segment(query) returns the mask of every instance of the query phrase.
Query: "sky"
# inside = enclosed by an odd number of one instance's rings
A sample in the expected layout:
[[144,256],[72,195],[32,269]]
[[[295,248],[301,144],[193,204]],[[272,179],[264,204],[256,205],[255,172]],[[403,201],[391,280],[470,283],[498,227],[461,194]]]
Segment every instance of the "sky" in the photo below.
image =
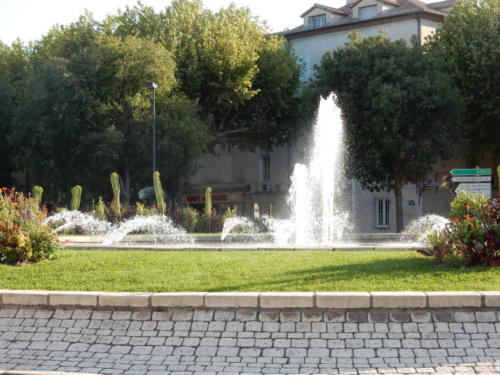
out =
[[[102,20],[109,14],[116,13],[117,9],[136,4],[136,0],[0,0],[0,40],[9,45],[18,38],[25,42],[40,39],[55,24],[65,25],[77,20],[85,9],[89,10],[97,20]],[[228,5],[232,2],[239,6],[246,6],[250,8],[253,14],[267,21],[272,31],[279,31],[297,26],[302,22],[300,15],[314,4],[315,0],[204,0],[203,3],[205,7],[215,11]],[[158,11],[170,4],[171,0],[142,0],[143,4],[152,6]],[[327,6],[339,7],[345,4],[345,0],[325,0],[320,2]]]

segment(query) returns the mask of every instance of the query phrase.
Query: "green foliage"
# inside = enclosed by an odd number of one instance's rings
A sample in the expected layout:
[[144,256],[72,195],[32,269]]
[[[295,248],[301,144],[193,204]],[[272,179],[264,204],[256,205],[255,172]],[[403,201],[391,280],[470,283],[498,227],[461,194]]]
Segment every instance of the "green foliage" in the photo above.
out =
[[205,191],[205,215],[211,216],[212,214],[212,191],[211,187],[207,187]]
[[488,207],[488,199],[485,195],[461,191],[455,198],[451,203],[450,218],[453,220],[457,219],[461,219],[466,216],[474,218],[481,221],[486,214]]
[[42,222],[45,217],[44,213],[40,209],[38,199],[25,197],[22,193],[2,188],[0,191],[0,263],[14,263],[35,262],[52,258],[55,250],[59,249],[59,245],[55,237],[48,227],[44,226]]
[[156,208],[152,207],[147,207],[146,205],[139,202],[136,202],[136,207],[135,214],[138,216],[148,216],[155,215],[159,212],[158,211]]
[[79,210],[81,202],[82,187],[79,185],[77,185],[71,188],[71,195],[70,210],[74,211]]
[[498,184],[499,187],[500,185],[500,163],[497,167]]
[[132,194],[128,188],[133,180],[143,183],[150,178],[145,171],[150,146],[144,139],[150,139],[151,92],[143,84],[147,81],[155,81],[159,86],[157,94],[162,97],[167,96],[175,84],[175,64],[170,53],[161,45],[150,40],[131,36],[121,38],[111,35],[106,35],[93,19],[87,16],[68,26],[55,28],[39,43],[31,59],[32,73],[25,78],[30,94],[18,109],[19,125],[11,136],[12,146],[18,151],[15,160],[20,170],[27,171],[29,179],[40,180],[55,197],[57,191],[65,190],[69,184],[84,180],[90,193],[97,194],[104,192],[105,186],[102,176],[113,170],[123,171],[124,181],[124,197],[128,199]]
[[120,191],[121,193],[119,176],[116,172],[112,172],[110,176],[110,181],[112,186],[113,194],[114,197],[112,203],[111,202],[111,207],[115,217],[119,221],[121,217],[121,212]]
[[223,217],[223,220],[225,220],[229,218],[235,217],[236,215],[236,210],[234,210],[229,207],[225,210]]
[[210,218],[207,214],[202,214],[198,216],[196,223],[194,227],[194,232],[197,233],[208,233],[210,232],[209,228]]
[[43,192],[43,187],[35,185],[32,190],[33,197],[41,204],[42,200]]
[[165,194],[163,190],[160,177],[160,173],[157,171],[155,171],[153,176],[155,195],[157,208],[162,215],[165,215],[167,211],[167,206],[165,200]]
[[107,206],[106,205],[102,199],[102,197],[99,197],[98,203],[96,204],[95,209],[95,214],[98,219],[103,221],[107,219],[107,213],[106,215],[107,210]]
[[197,102],[206,122],[212,125],[216,142],[236,144],[245,147],[270,146],[285,143],[297,131],[301,114],[297,104],[301,101],[297,95],[300,83],[300,66],[288,43],[280,36],[266,34],[266,27],[246,9],[231,5],[216,12],[204,9],[201,0],[175,0],[162,12],[156,14],[152,8],[139,4],[107,19],[104,26],[109,32],[122,37],[126,35],[138,35],[142,38],[149,38],[160,43],[173,54],[176,64],[177,93],[187,96],[192,102]]
[[196,209],[193,208],[189,206],[187,206],[181,209],[181,224],[187,232],[194,232],[199,216],[199,214]]
[[424,178],[437,160],[445,160],[451,156],[461,135],[460,122],[462,109],[460,96],[452,81],[437,59],[424,52],[415,39],[410,47],[402,40],[392,41],[382,35],[363,39],[357,34],[353,34],[350,41],[345,46],[323,56],[321,64],[317,69],[317,86],[324,96],[333,91],[337,94],[337,101],[343,112],[346,134],[347,147],[349,151],[347,172],[369,190],[393,190],[396,196],[397,230],[402,230],[403,220],[401,186]]
[[144,86],[144,82],[157,82],[157,151],[159,170],[166,182],[165,189],[175,195],[183,179],[195,171],[199,157],[217,144],[234,144],[252,149],[258,146],[268,148],[290,141],[298,131],[302,113],[298,94],[300,66],[289,45],[282,37],[267,34],[264,25],[246,9],[232,5],[215,13],[204,8],[199,0],[176,0],[163,11],[157,12],[151,7],[139,3],[98,22],[88,12],[69,25],[54,27],[40,40],[28,45],[16,43],[9,47],[0,43],[0,145],[0,180],[10,184],[12,171],[24,171],[27,187],[35,182],[45,187],[47,198],[62,204],[65,197],[57,194],[84,180],[88,195],[100,196],[107,189],[106,180],[101,178],[113,170],[121,171],[123,199],[128,204],[140,187],[147,185],[151,177],[148,172],[151,132],[151,91]]
[[451,205],[451,221],[442,232],[430,233],[429,240],[432,246],[435,259],[437,263],[444,263],[454,267],[482,265],[500,265],[500,199],[488,200],[484,195],[462,192],[455,199]]
[[460,0],[455,4],[453,9],[430,40],[430,52],[441,60],[443,65],[447,66],[461,92],[466,104],[465,119],[466,128],[465,151],[478,156],[488,151],[496,157],[500,156],[500,150],[498,143],[500,136],[500,128],[497,123],[500,116],[500,97],[497,92],[500,85],[500,22],[500,0]]

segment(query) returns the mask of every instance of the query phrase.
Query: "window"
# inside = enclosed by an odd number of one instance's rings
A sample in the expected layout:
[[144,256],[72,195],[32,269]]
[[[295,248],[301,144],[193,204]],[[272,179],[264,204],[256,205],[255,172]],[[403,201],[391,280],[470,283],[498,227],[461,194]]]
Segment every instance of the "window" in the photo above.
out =
[[300,56],[300,62],[304,64],[304,68],[301,72],[301,81],[304,82],[308,81],[312,76],[313,75],[311,57],[310,55],[302,55],[304,56]]
[[314,29],[317,28],[324,26],[326,23],[326,14],[322,14],[324,15],[312,16],[310,16],[309,19],[309,27]]
[[373,5],[373,6],[360,7],[358,11],[358,18],[361,19],[367,19],[372,18],[376,16],[378,11],[377,10],[377,5]]
[[265,155],[263,156],[262,157],[262,180],[265,181],[270,181],[270,157],[269,155]]
[[378,228],[390,228],[389,214],[390,216],[390,199],[384,198],[375,198],[375,226]]

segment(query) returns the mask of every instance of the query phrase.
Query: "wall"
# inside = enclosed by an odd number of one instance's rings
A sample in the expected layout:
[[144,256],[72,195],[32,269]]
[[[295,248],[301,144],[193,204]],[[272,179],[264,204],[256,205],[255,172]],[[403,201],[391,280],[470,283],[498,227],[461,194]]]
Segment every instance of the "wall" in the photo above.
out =
[[[332,51],[348,42],[348,36],[351,32],[356,31],[363,37],[379,35],[381,31],[387,34],[390,38],[397,39],[403,39],[409,42],[412,36],[418,34],[417,21],[414,19],[380,25],[365,27],[354,30],[340,31],[332,33],[308,36],[290,40],[294,50],[295,54],[305,62],[310,62],[312,68],[315,64],[319,64],[323,55],[327,52]],[[307,76],[302,78],[304,81],[312,77]],[[312,69],[307,70],[312,74]]]
[[440,24],[439,22],[426,19],[420,19],[420,30],[421,42],[422,44],[426,42],[426,38],[432,35],[439,26]]

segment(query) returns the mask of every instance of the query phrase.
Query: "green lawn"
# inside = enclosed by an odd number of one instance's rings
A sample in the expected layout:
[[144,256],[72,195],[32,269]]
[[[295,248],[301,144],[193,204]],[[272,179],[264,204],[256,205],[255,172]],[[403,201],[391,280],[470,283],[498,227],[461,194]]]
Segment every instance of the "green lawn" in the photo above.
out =
[[168,252],[152,251],[75,251],[65,250],[58,252],[58,259],[48,262],[19,266],[0,265],[0,289],[86,290],[101,291],[145,291],[154,292],[177,291],[389,291],[416,290],[426,291],[439,290],[500,290],[500,268],[445,269],[435,266],[430,259],[413,252],[392,252],[374,251],[352,252],[304,251],[239,251],[235,252],[191,251]]

